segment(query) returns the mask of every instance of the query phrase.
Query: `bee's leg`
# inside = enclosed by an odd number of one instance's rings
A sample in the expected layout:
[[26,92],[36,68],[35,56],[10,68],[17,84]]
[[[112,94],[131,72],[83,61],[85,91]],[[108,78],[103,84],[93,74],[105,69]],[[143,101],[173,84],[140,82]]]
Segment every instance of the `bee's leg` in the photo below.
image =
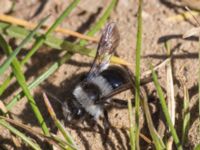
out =
[[[119,109],[123,109],[128,107],[128,102],[129,101],[125,100],[114,98],[115,99],[111,99],[110,102],[109,102],[111,106]],[[132,99],[131,102],[132,100],[132,105],[134,105],[134,101]]]
[[99,126],[97,122],[94,118],[93,116],[89,115],[88,114],[87,119],[86,117],[84,121],[85,125],[85,126],[90,127],[93,131],[98,132],[98,130]]
[[[110,99],[109,101],[102,101],[97,103],[100,104],[101,104],[105,106],[109,106],[114,107],[119,109],[123,109],[128,107],[128,101],[126,100],[116,98],[112,98],[114,99]],[[134,105],[134,100],[130,100],[132,101],[132,105]]]
[[104,119],[103,119],[104,133],[103,144],[106,144],[106,142],[108,138],[110,128],[110,124],[107,111],[105,109],[104,111]]

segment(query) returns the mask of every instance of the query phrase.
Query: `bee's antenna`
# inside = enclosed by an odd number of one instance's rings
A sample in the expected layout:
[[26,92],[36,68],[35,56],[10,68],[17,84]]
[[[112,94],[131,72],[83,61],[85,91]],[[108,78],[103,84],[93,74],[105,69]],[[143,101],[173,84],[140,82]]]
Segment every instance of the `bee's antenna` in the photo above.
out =
[[44,91],[45,93],[52,98],[62,105],[63,104],[61,100],[56,97],[56,96],[49,92],[45,90]]

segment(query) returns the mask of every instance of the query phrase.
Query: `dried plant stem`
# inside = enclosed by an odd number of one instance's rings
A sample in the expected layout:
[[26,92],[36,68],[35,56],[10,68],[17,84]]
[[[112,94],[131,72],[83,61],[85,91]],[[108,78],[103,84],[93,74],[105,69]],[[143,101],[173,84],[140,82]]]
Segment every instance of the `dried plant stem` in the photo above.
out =
[[[168,100],[167,98],[168,102],[168,108],[169,112],[172,122],[173,125],[175,125],[175,109],[176,109],[174,94],[174,87],[172,71],[172,64],[170,60],[167,64],[167,90]],[[170,136],[167,142],[167,149],[170,150],[172,149],[173,140],[172,136]],[[171,51],[169,47],[169,44],[167,43],[165,43],[165,45],[167,52],[168,57],[170,57],[171,53]]]
[[[14,17],[2,14],[0,14],[0,20],[5,22],[18,25],[31,29],[35,28],[38,25],[35,23],[26,21],[26,20],[19,19]],[[93,37],[86,35],[84,35],[82,34],[71,30],[58,27],[53,31],[61,33],[65,35],[69,35],[77,37],[81,39],[83,39],[94,42],[98,42],[99,40],[99,38]],[[48,25],[43,25],[42,27],[46,30],[47,30],[51,27]]]

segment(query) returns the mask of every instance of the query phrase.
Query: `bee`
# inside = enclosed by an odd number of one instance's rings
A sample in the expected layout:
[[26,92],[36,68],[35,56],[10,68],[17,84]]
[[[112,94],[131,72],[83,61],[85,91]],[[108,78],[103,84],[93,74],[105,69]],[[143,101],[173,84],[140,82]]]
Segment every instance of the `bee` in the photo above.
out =
[[124,104],[124,101],[118,99],[112,100],[111,96],[117,93],[117,91],[121,91],[129,87],[129,79],[127,78],[127,74],[126,70],[122,67],[115,65],[110,65],[110,60],[116,49],[119,44],[120,38],[119,32],[117,27],[115,23],[108,23],[103,31],[103,32],[98,45],[96,55],[90,70],[85,76],[75,87],[72,91],[70,99],[66,100],[62,105],[62,108],[64,116],[68,122],[78,121],[83,120],[86,116],[90,116],[96,121],[103,117],[103,123],[105,130],[105,134],[108,134],[110,124],[109,123],[107,111],[106,106],[113,103],[113,101],[117,105]]

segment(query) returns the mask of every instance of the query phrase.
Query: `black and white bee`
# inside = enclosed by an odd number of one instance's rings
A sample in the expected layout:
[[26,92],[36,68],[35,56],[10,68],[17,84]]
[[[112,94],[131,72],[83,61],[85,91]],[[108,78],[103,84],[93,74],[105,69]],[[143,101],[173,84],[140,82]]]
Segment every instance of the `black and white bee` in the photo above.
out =
[[95,58],[92,66],[89,72],[75,87],[72,91],[72,95],[71,98],[64,102],[62,106],[63,114],[67,121],[71,122],[79,120],[83,120],[85,116],[90,116],[96,121],[102,118],[105,129],[107,135],[109,128],[109,122],[107,113],[106,106],[114,102],[117,104],[123,101],[119,100],[112,101],[111,96],[118,91],[123,88],[124,85],[128,85],[129,81],[126,71],[123,67],[117,66],[109,66],[111,57],[119,44],[120,38],[119,32],[115,24],[116,23],[110,23],[106,25],[99,42]]

